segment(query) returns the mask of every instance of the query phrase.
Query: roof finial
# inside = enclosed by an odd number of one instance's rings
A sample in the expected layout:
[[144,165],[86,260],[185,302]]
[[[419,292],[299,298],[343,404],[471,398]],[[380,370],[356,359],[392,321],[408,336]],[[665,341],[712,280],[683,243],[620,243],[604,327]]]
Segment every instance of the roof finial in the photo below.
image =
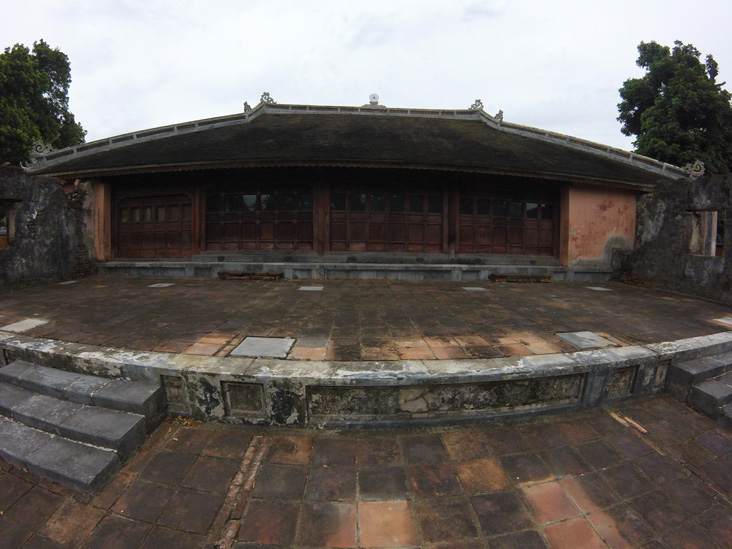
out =
[[697,159],[693,164],[690,163],[686,164],[683,168],[689,176],[695,178],[703,176],[705,171],[705,167],[704,163]]
[[476,99],[474,103],[470,106],[470,110],[480,110],[483,108],[483,104],[481,99]]
[[243,109],[244,113],[250,113],[252,110],[251,106],[249,105],[247,101],[245,101],[243,105]]
[[260,99],[261,103],[268,104],[272,104],[272,105],[276,104],[276,103],[270,95],[270,93],[265,91],[266,92],[263,92]]
[[371,93],[369,96],[369,103],[362,106],[362,108],[379,109],[385,110],[387,108],[379,103],[379,96],[375,93]]

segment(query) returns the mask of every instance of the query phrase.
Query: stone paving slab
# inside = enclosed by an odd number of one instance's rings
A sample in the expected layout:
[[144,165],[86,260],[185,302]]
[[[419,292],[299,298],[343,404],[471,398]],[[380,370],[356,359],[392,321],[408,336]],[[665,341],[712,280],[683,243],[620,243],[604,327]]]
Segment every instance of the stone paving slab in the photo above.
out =
[[[479,359],[521,355],[535,355],[577,351],[575,347],[556,334],[589,331],[620,345],[642,345],[716,333],[730,328],[715,321],[732,316],[731,308],[665,292],[610,282],[601,287],[609,291],[595,291],[581,283],[522,284],[475,282],[471,287],[488,291],[465,291],[465,282],[425,281],[420,282],[335,280],[317,281],[323,291],[300,291],[303,281],[222,281],[210,279],[180,279],[140,277],[90,277],[68,286],[52,285],[0,294],[0,326],[41,317],[49,322],[24,330],[30,336],[121,349],[226,356],[247,337],[325,340],[324,346],[296,346],[289,360],[431,360],[465,358]],[[173,284],[156,292],[147,287],[152,284]]]
[[396,547],[566,547],[725,548],[732,536],[732,434],[669,397],[650,397],[594,409],[531,419],[441,429],[322,432],[197,423],[185,420],[165,420],[127,465],[95,496],[78,495],[0,460],[0,536],[18,546],[117,547],[122,539],[125,547]]
[[295,341],[291,338],[248,337],[231,352],[231,356],[250,357],[286,358]]
[[559,333],[557,335],[558,337],[568,342],[581,350],[600,348],[615,346],[616,344],[609,340],[593,332],[585,331],[579,331],[581,332]]

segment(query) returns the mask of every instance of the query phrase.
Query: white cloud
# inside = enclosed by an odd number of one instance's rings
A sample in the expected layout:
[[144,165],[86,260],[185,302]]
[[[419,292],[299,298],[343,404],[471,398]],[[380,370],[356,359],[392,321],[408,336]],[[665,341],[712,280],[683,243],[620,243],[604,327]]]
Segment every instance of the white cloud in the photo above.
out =
[[265,90],[281,103],[362,105],[374,91],[387,106],[423,108],[465,108],[480,97],[491,114],[503,109],[508,120],[629,149],[632,140],[622,135],[617,118],[618,89],[627,78],[643,74],[635,65],[637,43],[652,40],[671,45],[676,38],[714,55],[720,66],[719,81],[732,81],[732,37],[727,28],[732,9],[722,2],[707,0],[691,4],[679,0],[601,3],[573,0],[550,2],[539,0],[404,0],[349,2],[334,0],[262,0],[206,2],[202,0],[75,0],[22,3],[0,0],[0,34],[5,40],[3,47],[19,42],[28,45],[41,38],[68,54],[72,65],[71,110],[94,139],[158,125],[239,112],[244,100],[254,105]]

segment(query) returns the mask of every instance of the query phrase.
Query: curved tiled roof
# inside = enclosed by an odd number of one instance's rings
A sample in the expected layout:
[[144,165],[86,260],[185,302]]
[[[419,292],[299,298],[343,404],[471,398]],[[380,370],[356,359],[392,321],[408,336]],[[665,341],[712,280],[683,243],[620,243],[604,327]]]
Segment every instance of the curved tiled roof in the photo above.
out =
[[355,166],[445,170],[517,175],[645,189],[661,180],[685,177],[686,173],[680,168],[598,144],[533,128],[506,123],[479,110],[454,110],[375,109],[367,107],[324,107],[260,103],[255,109],[247,113],[146,130],[39,155],[27,169],[32,174],[79,178],[182,170],[276,166]]

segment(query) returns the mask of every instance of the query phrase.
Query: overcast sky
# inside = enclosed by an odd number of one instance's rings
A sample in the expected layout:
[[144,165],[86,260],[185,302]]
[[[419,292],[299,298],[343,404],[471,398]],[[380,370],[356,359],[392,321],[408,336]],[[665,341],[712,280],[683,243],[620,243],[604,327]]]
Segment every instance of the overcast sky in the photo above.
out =
[[72,70],[70,109],[88,132],[87,141],[161,125],[241,112],[244,100],[254,107],[265,90],[279,103],[326,105],[363,105],[371,92],[380,94],[380,102],[388,107],[466,109],[479,97],[490,115],[502,108],[505,120],[563,133],[630,150],[633,140],[621,134],[617,116],[618,90],[627,78],[643,75],[635,64],[638,43],[653,40],[668,46],[676,39],[693,44],[705,55],[711,52],[720,65],[719,82],[729,81],[732,90],[732,1],[676,0],[593,1],[547,0],[200,0],[0,0],[0,48],[43,39],[69,56]]

